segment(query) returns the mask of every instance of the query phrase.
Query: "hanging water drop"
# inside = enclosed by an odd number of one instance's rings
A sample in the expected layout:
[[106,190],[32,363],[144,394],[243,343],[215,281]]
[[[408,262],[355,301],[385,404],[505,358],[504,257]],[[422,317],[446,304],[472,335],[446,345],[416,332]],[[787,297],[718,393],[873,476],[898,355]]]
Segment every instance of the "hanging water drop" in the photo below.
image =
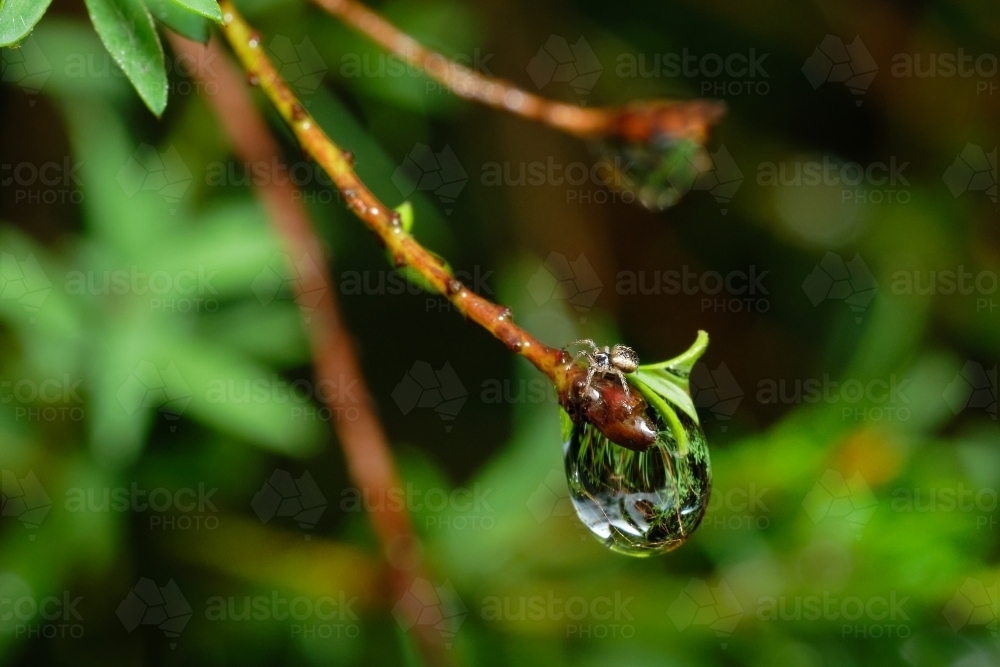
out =
[[596,149],[612,168],[608,186],[631,194],[644,206],[653,210],[661,210],[672,206],[691,189],[707,189],[711,181],[712,160],[703,146],[710,128],[726,111],[723,103],[695,100],[687,102],[656,102],[640,103],[621,109],[611,122],[610,129],[601,139]]
[[705,437],[699,426],[683,413],[677,415],[687,442],[678,442],[675,430],[649,405],[644,415],[658,426],[656,442],[644,451],[636,451],[614,444],[590,422],[581,421],[573,425],[564,447],[564,459],[571,500],[579,518],[590,531],[609,548],[620,553],[637,556],[649,556],[673,550],[688,539],[701,521],[708,503],[711,489],[711,468]]

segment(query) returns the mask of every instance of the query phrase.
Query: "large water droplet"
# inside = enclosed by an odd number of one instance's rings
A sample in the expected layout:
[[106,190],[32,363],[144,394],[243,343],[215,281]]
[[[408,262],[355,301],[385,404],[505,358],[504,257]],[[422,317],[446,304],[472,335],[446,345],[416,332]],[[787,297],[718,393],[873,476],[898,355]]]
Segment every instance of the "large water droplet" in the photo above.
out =
[[565,444],[565,464],[571,499],[579,518],[597,538],[614,551],[635,556],[648,556],[673,550],[687,540],[700,522],[708,503],[711,487],[711,469],[704,432],[681,410],[677,415],[687,436],[687,443],[679,444],[672,431],[651,406],[646,413],[658,426],[657,442],[645,452],[638,452],[613,444],[590,423],[582,421],[573,425],[569,439]]

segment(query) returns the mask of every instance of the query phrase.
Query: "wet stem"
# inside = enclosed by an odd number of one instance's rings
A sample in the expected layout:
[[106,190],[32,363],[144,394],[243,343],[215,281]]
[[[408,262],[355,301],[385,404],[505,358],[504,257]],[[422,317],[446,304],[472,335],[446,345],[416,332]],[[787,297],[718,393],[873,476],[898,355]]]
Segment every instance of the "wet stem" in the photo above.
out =
[[430,287],[445,295],[461,314],[487,330],[514,352],[523,356],[552,381],[561,397],[569,395],[569,388],[577,373],[563,350],[547,346],[513,323],[510,309],[492,302],[470,291],[451,272],[446,263],[423,247],[404,227],[399,213],[380,202],[354,172],[351,153],[335,144],[317,124],[276,70],[264,51],[261,37],[242,17],[229,0],[219,2],[223,13],[223,32],[251,82],[258,84],[290,127],[304,150],[328,173],[351,211],[379,238],[397,268],[408,267],[420,275]]

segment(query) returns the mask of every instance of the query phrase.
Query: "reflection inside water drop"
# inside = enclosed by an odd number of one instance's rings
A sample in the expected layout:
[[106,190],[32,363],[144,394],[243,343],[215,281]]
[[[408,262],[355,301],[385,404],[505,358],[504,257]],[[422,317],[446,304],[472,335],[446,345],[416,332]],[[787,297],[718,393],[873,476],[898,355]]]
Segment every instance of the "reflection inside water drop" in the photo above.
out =
[[613,444],[587,421],[574,424],[569,439],[565,444],[565,466],[571,498],[578,516],[593,534],[612,550],[630,555],[645,556],[667,552],[681,545],[698,526],[708,503],[711,485],[710,461],[703,431],[686,415],[679,412],[678,416],[689,440],[683,447],[679,445],[672,431],[652,408],[648,408],[648,414],[659,427],[656,444],[644,452],[636,452]]
[[612,181],[606,185],[633,194],[643,206],[652,210],[662,210],[675,205],[684,194],[691,190],[700,174],[711,169],[710,160],[703,146],[692,140],[661,137],[652,141],[640,143],[617,141],[606,141],[597,147],[598,151],[613,169]]

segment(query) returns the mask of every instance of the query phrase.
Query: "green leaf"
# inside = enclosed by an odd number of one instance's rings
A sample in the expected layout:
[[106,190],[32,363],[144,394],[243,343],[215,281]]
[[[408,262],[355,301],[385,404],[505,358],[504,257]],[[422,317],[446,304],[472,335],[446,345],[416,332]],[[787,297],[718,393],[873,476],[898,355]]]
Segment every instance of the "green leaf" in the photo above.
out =
[[146,6],[152,16],[175,32],[187,38],[204,44],[208,42],[210,34],[210,24],[208,20],[199,14],[188,10],[169,0],[145,0]]
[[698,423],[698,415],[690,395],[689,384],[689,377],[693,366],[704,352],[708,343],[708,334],[700,330],[696,341],[687,351],[675,358],[655,364],[641,366],[628,377],[644,384],[659,395],[682,410]]
[[47,10],[51,0],[1,0],[0,5],[0,47],[13,45],[28,35]]
[[564,409],[560,407],[559,411],[560,415],[560,419],[561,437],[563,442],[567,442],[572,434],[572,432],[574,425],[572,419]]
[[690,394],[689,377],[693,366],[706,350],[708,342],[708,334],[704,331],[699,331],[697,339],[689,349],[675,358],[655,364],[641,366],[633,373],[629,374],[629,379],[640,391],[643,395],[664,417],[669,422],[682,454],[686,454],[688,439],[683,427],[675,412],[674,406],[688,415],[696,424],[700,424],[697,412]]
[[400,221],[405,232],[407,233],[411,233],[414,221],[414,214],[412,204],[407,200],[402,203],[394,209],[400,216]]
[[152,18],[140,0],[85,0],[92,21],[105,47],[133,85],[148,108],[157,116],[161,115],[167,104],[167,81],[163,51]]
[[217,22],[222,22],[222,17],[221,10],[216,0],[172,0],[174,4],[182,8]]

